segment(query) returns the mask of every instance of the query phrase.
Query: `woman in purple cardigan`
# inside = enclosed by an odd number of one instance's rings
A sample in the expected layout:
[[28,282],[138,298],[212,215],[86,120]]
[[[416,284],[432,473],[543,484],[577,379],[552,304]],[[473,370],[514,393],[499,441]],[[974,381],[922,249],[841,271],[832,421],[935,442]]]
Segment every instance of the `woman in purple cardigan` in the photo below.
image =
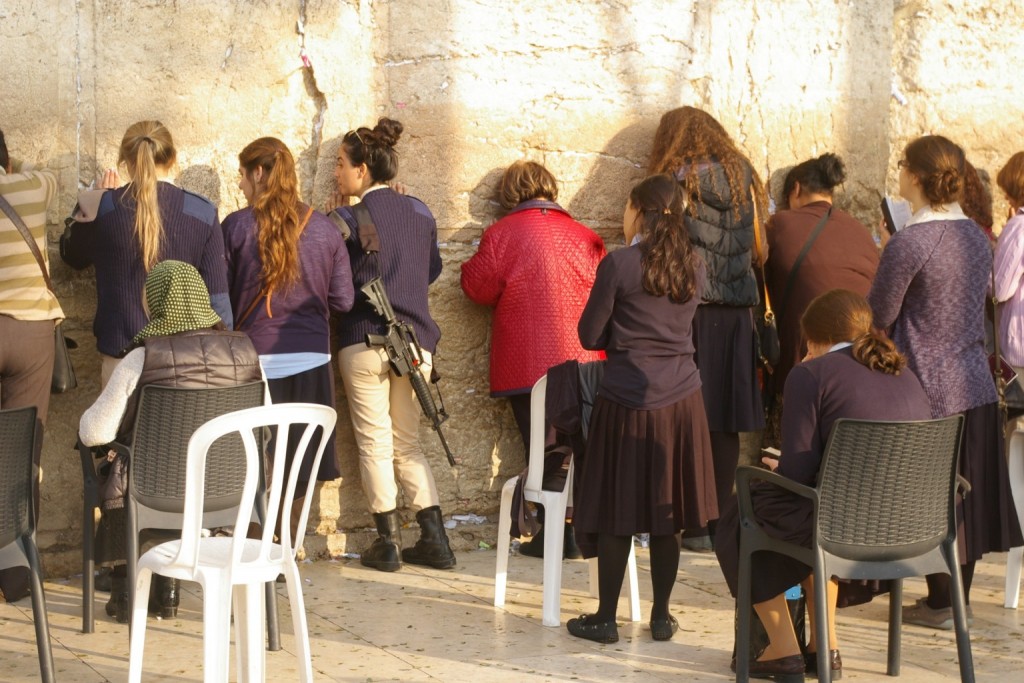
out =
[[[962,149],[942,136],[924,136],[908,144],[899,163],[900,194],[910,202],[913,214],[909,222],[886,244],[869,296],[876,327],[890,330],[893,341],[907,357],[910,369],[918,376],[928,397],[933,419],[960,413],[965,414],[965,434],[959,462],[960,472],[974,487],[963,503],[963,526],[959,535],[962,576],[968,604],[975,563],[985,552],[1002,551],[1024,543],[1013,508],[1003,450],[1002,418],[984,344],[984,305],[991,277],[992,253],[982,229],[964,215],[957,201],[964,187],[965,158]],[[927,576],[928,596],[903,611],[903,621],[933,628],[952,629],[948,574]]]

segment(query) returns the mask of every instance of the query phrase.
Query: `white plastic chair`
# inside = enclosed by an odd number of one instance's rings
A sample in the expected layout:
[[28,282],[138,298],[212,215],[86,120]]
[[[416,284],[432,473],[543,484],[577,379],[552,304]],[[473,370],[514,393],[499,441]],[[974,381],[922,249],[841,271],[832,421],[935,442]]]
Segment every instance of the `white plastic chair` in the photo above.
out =
[[[1008,454],[1008,470],[1011,493],[1021,525],[1024,526],[1024,431],[1017,430],[1011,436]],[[1017,609],[1018,605],[1022,567],[1024,563],[1024,547],[1011,548],[1008,554],[1005,581],[1005,590],[1004,607],[1008,609]]]
[[[531,425],[528,472],[524,493],[526,500],[543,505],[545,510],[542,617],[543,626],[560,626],[560,604],[565,513],[573,494],[574,466],[570,464],[563,491],[548,491],[543,489],[545,416],[544,408],[547,379],[546,374],[536,382],[531,391]],[[498,531],[494,602],[494,607],[503,607],[505,603],[509,554],[512,497],[520,476],[516,476],[509,479],[502,488]],[[627,569],[627,579],[632,621],[641,621],[635,552],[631,545]],[[593,557],[590,561],[590,594],[597,595],[597,560]]]
[[[311,472],[317,472],[327,439],[336,424],[335,410],[316,404],[288,403],[245,409],[214,418],[196,430],[188,444],[184,517],[181,539],[156,546],[139,559],[131,632],[129,663],[129,682],[141,682],[150,580],[153,574],[200,583],[204,593],[204,681],[220,683],[228,679],[228,656],[232,602],[235,616],[237,674],[239,681],[264,681],[265,661],[263,642],[264,584],[284,573],[290,603],[301,682],[313,681],[305,608],[291,531],[291,513],[302,459],[297,457],[289,473],[285,469],[289,428],[304,429],[296,453],[305,453],[318,427],[321,431]],[[201,538],[206,458],[211,445],[221,437],[238,433],[245,447],[246,475],[233,536]],[[262,427],[276,427],[277,434],[267,507],[267,520],[260,539],[247,539],[246,534],[254,507],[260,470],[258,438],[262,438]],[[305,529],[315,481],[312,477],[306,485],[297,529]],[[279,520],[280,543],[273,542],[275,520]]]

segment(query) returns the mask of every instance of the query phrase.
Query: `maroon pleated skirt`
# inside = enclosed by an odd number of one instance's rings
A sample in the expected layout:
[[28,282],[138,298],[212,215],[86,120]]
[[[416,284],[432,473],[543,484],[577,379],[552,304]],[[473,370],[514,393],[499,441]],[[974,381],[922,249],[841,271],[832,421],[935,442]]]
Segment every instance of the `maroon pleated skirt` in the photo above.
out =
[[699,528],[718,516],[718,509],[708,427],[701,392],[695,391],[674,404],[653,410],[632,409],[598,396],[595,403],[584,457],[576,459],[574,527],[578,533],[625,535],[646,532],[655,535],[673,534],[685,528]]

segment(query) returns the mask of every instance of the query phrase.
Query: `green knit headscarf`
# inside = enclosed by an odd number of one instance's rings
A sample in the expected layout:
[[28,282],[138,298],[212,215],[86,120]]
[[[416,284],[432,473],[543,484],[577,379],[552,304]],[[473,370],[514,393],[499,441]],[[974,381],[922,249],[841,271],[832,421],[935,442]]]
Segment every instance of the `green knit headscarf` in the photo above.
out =
[[148,323],[132,340],[136,344],[149,337],[169,335],[185,331],[208,328],[220,322],[220,317],[211,309],[208,290],[198,271],[191,265],[180,261],[164,260],[152,268],[145,282],[144,293],[150,319]]

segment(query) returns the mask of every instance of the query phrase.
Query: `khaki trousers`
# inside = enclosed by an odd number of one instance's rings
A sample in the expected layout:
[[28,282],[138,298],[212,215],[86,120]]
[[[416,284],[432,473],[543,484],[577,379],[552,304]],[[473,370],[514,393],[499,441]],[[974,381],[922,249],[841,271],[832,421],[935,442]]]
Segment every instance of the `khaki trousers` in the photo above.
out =
[[[408,505],[415,511],[440,504],[437,489],[431,470],[418,441],[421,410],[408,377],[397,377],[392,373],[384,349],[358,344],[340,349],[338,356],[338,364],[345,388],[359,456],[362,485],[372,513],[388,512],[398,507],[398,485],[403,489]],[[432,356],[425,351],[423,374],[429,376]]]

